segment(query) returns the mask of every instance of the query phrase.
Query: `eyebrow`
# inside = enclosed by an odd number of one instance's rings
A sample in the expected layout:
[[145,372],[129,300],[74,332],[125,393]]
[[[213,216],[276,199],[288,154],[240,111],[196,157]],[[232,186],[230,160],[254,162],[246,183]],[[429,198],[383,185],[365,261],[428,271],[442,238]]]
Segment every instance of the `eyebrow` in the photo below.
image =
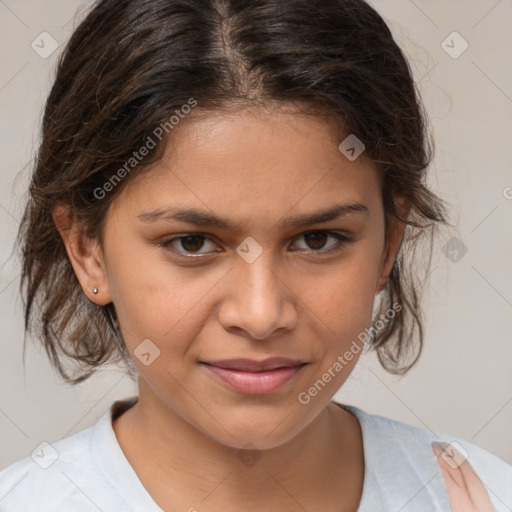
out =
[[[239,230],[241,226],[238,223],[222,218],[211,212],[206,211],[193,208],[181,209],[166,208],[142,213],[137,216],[144,222],[151,222],[161,220],[171,221],[172,220],[203,227],[216,227],[231,230]],[[327,209],[305,214],[300,214],[286,218],[277,223],[277,226],[281,228],[295,228],[314,224],[323,223],[353,214],[361,214],[366,217],[370,217],[370,212],[367,206],[361,203],[353,202],[335,205]]]

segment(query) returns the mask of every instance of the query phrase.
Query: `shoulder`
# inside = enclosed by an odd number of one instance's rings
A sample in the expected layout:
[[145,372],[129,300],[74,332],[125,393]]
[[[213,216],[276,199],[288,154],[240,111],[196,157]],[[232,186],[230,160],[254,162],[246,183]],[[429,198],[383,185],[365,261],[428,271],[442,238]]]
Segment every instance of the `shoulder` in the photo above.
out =
[[[366,424],[366,431],[373,436],[369,440],[374,447],[381,446],[380,442],[384,439],[392,443],[394,448],[393,453],[399,453],[410,448],[411,453],[422,453],[426,446],[429,453],[433,453],[431,442],[438,442],[452,444],[473,464],[477,465],[485,471],[494,469],[510,477],[512,473],[512,466],[501,458],[487,450],[469,441],[444,433],[436,433],[425,428],[421,428],[385,417],[367,413],[355,407],[350,407],[361,422]],[[508,480],[506,484],[510,485],[512,481]],[[390,449],[385,451],[390,453]]]
[[12,464],[0,472],[0,502],[2,509],[7,511],[11,505],[23,503],[26,510],[35,510],[40,507],[44,510],[50,510],[50,505],[55,506],[55,500],[61,499],[64,494],[68,496],[73,493],[73,483],[79,473],[80,469],[90,464],[88,451],[91,429],[86,429],[74,435],[52,443],[44,442],[37,447],[32,454]]
[[[426,494],[430,494],[433,502],[437,499],[443,504],[448,498],[446,489],[432,443],[445,443],[447,453],[453,448],[467,460],[484,485],[496,510],[510,510],[512,506],[512,466],[496,455],[472,443],[451,435],[438,433],[384,417],[370,414],[354,406],[343,406],[357,417],[361,425],[367,462],[373,466],[369,471],[381,484],[385,482],[389,489],[394,489],[395,485],[391,480],[404,479],[410,483],[411,487],[424,485]],[[399,493],[400,483],[394,490]]]
[[95,495],[106,485],[95,463],[93,452],[93,433],[108,416],[104,416],[94,426],[52,443],[43,442],[28,456],[12,464],[0,472],[0,510],[4,512],[25,511],[48,512],[58,510],[63,506],[69,510],[84,512],[93,511],[97,512],[98,508],[95,502]]

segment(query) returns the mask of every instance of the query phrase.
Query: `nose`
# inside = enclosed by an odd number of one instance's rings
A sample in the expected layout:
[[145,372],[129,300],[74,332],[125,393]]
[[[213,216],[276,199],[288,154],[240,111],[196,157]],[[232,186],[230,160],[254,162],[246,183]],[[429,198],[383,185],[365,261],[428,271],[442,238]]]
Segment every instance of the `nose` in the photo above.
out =
[[264,340],[274,335],[279,331],[291,330],[296,326],[298,319],[295,296],[286,282],[284,276],[279,274],[279,269],[267,258],[262,255],[250,264],[240,258],[229,274],[228,291],[227,297],[221,304],[218,314],[218,320],[226,331],[259,340]]

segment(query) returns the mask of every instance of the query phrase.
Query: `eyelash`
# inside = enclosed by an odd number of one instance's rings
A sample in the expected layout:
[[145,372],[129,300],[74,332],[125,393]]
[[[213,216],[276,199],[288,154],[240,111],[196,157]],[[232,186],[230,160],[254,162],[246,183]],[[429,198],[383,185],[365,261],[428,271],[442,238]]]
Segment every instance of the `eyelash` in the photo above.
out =
[[[183,251],[180,251],[172,247],[173,242],[184,239],[191,236],[204,238],[213,242],[213,240],[207,234],[197,233],[188,233],[161,241],[158,245],[185,258],[196,258],[210,256],[216,253],[197,253],[189,252],[187,256]],[[314,230],[305,232],[298,236],[293,240],[297,240],[306,235],[317,233],[323,233],[336,239],[337,243],[332,247],[328,249],[319,249],[317,250],[311,249],[305,252],[311,252],[315,254],[325,254],[342,249],[344,245],[353,241],[352,238],[334,231],[326,230]],[[304,249],[300,249],[299,251],[304,251]]]

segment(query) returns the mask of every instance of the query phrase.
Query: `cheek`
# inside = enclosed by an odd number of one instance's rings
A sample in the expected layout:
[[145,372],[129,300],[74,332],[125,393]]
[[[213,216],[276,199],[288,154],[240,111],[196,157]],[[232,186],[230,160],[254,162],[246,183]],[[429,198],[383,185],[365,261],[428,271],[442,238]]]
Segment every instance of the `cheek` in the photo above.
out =
[[315,339],[315,362],[309,374],[303,379],[297,399],[301,405],[308,405],[320,409],[346,381],[363,352],[368,336],[375,296],[375,284],[377,272],[360,258],[352,261],[335,273],[331,273],[317,281],[314,292],[306,294],[302,292],[307,299],[306,303],[311,305],[314,314],[308,314],[313,323],[309,328]]
[[[124,252],[122,244],[112,243],[112,247],[108,277],[111,294],[122,329],[125,342],[131,352],[143,339],[151,339],[158,347],[166,347],[174,352],[183,351],[188,339],[193,339],[195,334],[201,330],[201,311],[204,316],[205,299],[223,275],[222,270],[210,272],[202,272],[198,269],[177,267],[161,257],[155,257],[156,250],[152,250],[150,255],[146,249],[138,253],[132,250]],[[170,338],[174,343],[168,344]]]
[[[324,402],[344,384],[355,366],[365,347],[365,342],[368,338],[373,306],[375,299],[375,290],[380,260],[375,253],[379,248],[374,239],[361,244],[336,270],[318,279],[313,292],[306,295],[308,304],[312,305],[317,316],[310,316],[316,319],[312,329],[317,339],[317,363],[312,369],[312,374],[303,382],[302,393],[299,397],[299,403],[310,403],[318,408],[320,402]],[[318,335],[320,328],[323,335]]]
[[369,247],[370,243],[367,243],[365,248],[363,245],[341,264],[334,269],[322,275],[318,275],[313,279],[305,279],[299,293],[306,304],[310,306],[320,324],[324,326],[326,332],[331,334],[335,344],[342,340],[346,341],[355,337],[370,324],[376,293],[376,286],[378,278],[378,259]]

